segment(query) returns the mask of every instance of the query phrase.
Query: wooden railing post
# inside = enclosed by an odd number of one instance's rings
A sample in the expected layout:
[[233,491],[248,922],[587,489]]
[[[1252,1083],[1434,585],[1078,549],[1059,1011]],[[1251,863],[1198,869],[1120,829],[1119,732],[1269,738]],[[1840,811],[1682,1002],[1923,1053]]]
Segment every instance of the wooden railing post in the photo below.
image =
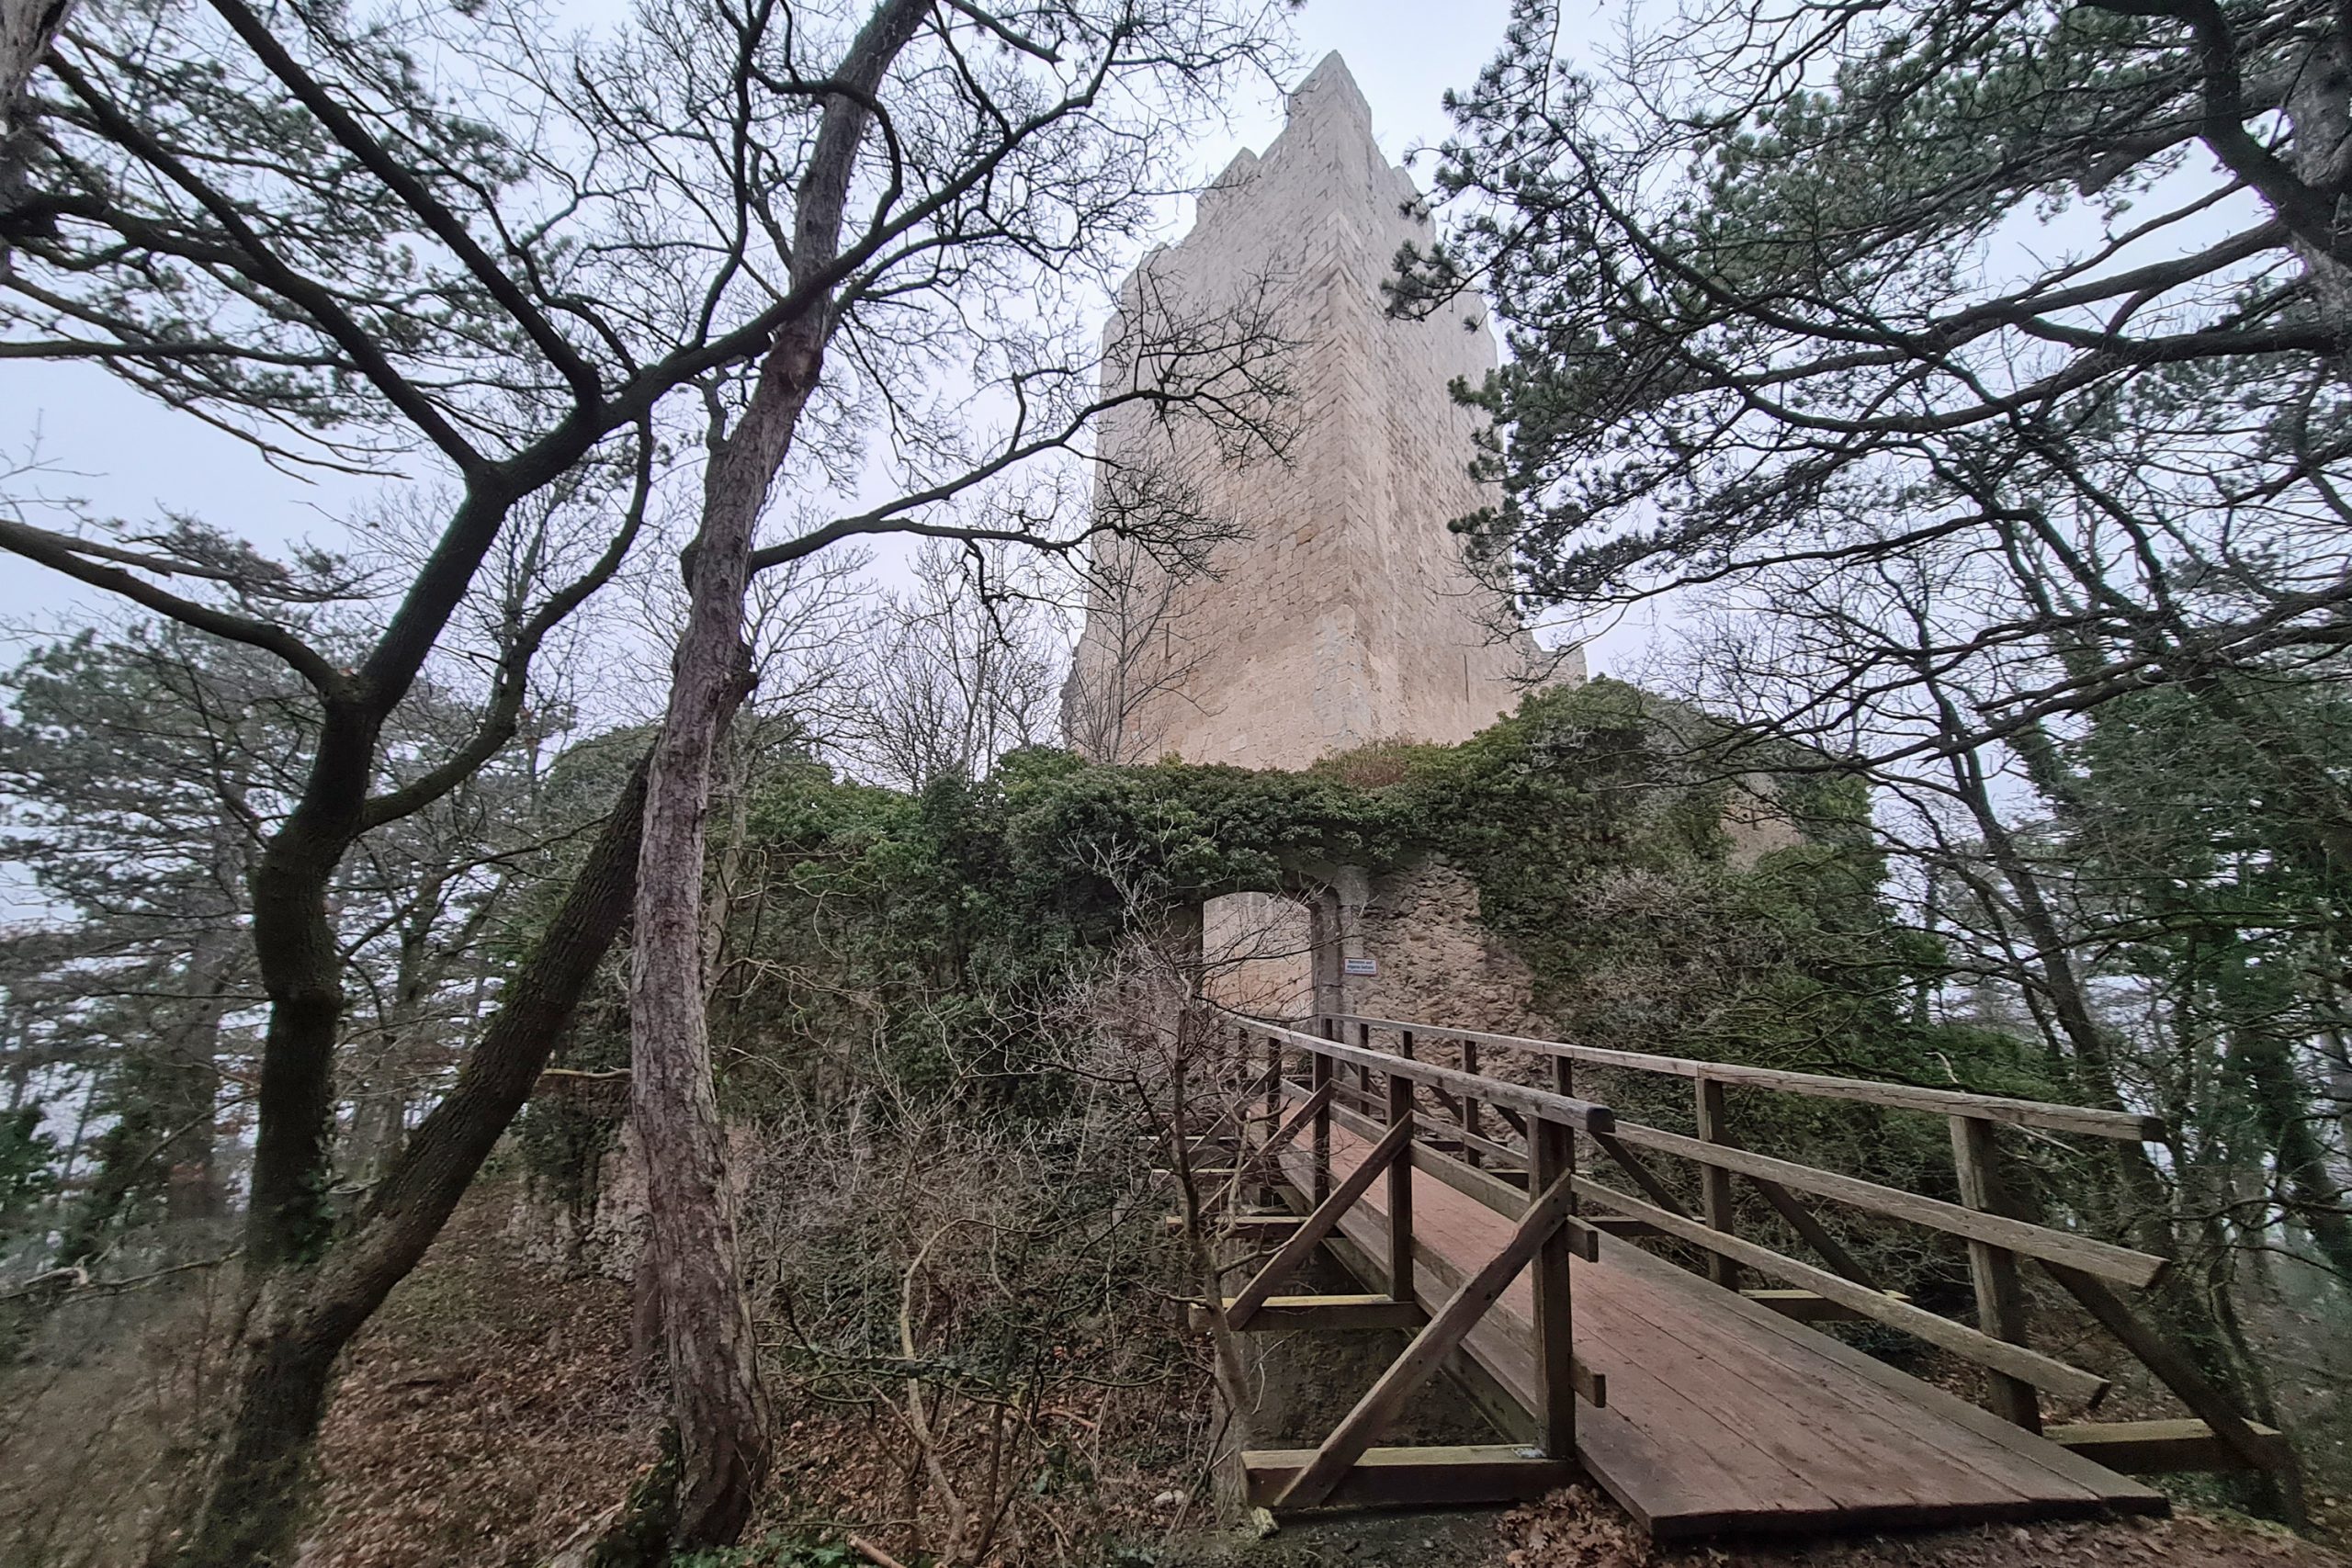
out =
[[1267,1038],[1267,1067],[1268,1082],[1266,1093],[1265,1113],[1270,1123],[1279,1120],[1283,1099],[1283,1046],[1279,1037],[1270,1034]]
[[[1465,1090],[1461,1100],[1461,1116],[1464,1131],[1475,1138],[1480,1132],[1480,1103]],[[1479,1070],[1478,1049],[1475,1043],[1464,1041],[1461,1045],[1462,1070],[1476,1075]],[[1462,1152],[1464,1160],[1475,1168],[1482,1164],[1482,1155],[1475,1146],[1465,1144]]]
[[[1574,1242],[1566,1227],[1553,1231],[1532,1259],[1532,1314],[1535,1341],[1535,1371],[1537,1444],[1546,1458],[1571,1459],[1575,1456],[1575,1400],[1570,1263]],[[1574,1174],[1572,1128],[1537,1117],[1530,1122],[1531,1194],[1543,1194]]]
[[[1331,1183],[1331,1119],[1329,1102],[1331,1097],[1326,1093],[1313,1122],[1312,1177],[1314,1202],[1319,1206],[1329,1194]],[[1310,1059],[1310,1088],[1320,1092],[1333,1082],[1333,1064],[1330,1058],[1319,1053],[1313,1053]]]
[[[1980,1332],[2019,1347],[2026,1343],[2025,1307],[2015,1253],[2005,1247],[1972,1238],[1967,1244]],[[1959,1114],[1949,1119],[1961,1201],[1967,1208],[1991,1213],[2006,1213],[1996,1166],[1997,1151],[1992,1122]],[[2030,1384],[1998,1371],[1987,1371],[1988,1405],[1996,1416],[2037,1433],[2041,1427],[2036,1389]]]
[[[1266,1075],[1267,1082],[1264,1111],[1267,1135],[1271,1138],[1280,1124],[1284,1101],[1283,1086],[1283,1046],[1279,1036],[1269,1034],[1267,1038]],[[1276,1184],[1280,1173],[1270,1167],[1259,1192],[1261,1203],[1272,1204],[1278,1197]],[[1242,1032],[1246,1042],[1246,1026]]]
[[[1551,1077],[1554,1091],[1570,1099],[1575,1097],[1573,1060],[1563,1056],[1551,1057]],[[1560,1131],[1570,1150],[1569,1164],[1573,1165],[1574,1128],[1563,1127]],[[1580,1201],[1572,1192],[1568,1209],[1572,1214],[1580,1213]],[[1531,1166],[1531,1190],[1540,1190],[1536,1184]]]
[[[1731,1171],[1703,1164],[1700,1168],[1702,1215],[1709,1227],[1728,1235],[1735,1233],[1734,1201]],[[1712,1144],[1726,1144],[1728,1132],[1724,1083],[1703,1077],[1694,1080],[1699,1138]],[[1727,1290],[1739,1289],[1739,1269],[1735,1260],[1712,1251],[1706,1256],[1710,1281]]]
[[[1408,1303],[1415,1301],[1411,1151],[1409,1147],[1388,1167],[1386,1193],[1389,1219],[1389,1292],[1393,1300]],[[1387,1122],[1392,1129],[1401,1124],[1409,1128],[1414,1121],[1413,1084],[1410,1079],[1393,1072],[1387,1075]]]

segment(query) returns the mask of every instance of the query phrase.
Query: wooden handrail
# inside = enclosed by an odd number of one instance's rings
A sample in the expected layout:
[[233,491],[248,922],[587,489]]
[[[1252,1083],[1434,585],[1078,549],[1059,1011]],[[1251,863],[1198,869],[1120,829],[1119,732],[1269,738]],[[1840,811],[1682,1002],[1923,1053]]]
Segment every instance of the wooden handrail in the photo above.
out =
[[1227,1021],[1261,1037],[1273,1039],[1324,1058],[1395,1074],[1419,1083],[1444,1086],[1497,1105],[1514,1108],[1527,1115],[1597,1134],[1610,1132],[1616,1123],[1608,1106],[1402,1057],[1392,1053],[1359,1047],[1252,1019],[1220,1008]]
[[2065,1397],[2095,1404],[2108,1391],[2109,1380],[2042,1354],[1998,1339],[1909,1303],[1906,1300],[1854,1283],[1826,1270],[1792,1259],[1759,1244],[1745,1241],[1579,1176],[1573,1179],[1577,1193],[1624,1214],[1639,1218],[1668,1235],[1712,1251],[1719,1251],[1755,1269],[1812,1291],[1866,1316],[1911,1334],[1970,1360]]
[[2163,1258],[2025,1221],[2017,1220],[1781,1159],[1634,1123],[1617,1123],[1613,1136],[1626,1144],[1687,1158],[1705,1166],[1763,1179],[1870,1211],[2142,1288],[2154,1283],[2170,1265]]
[[2162,1141],[2167,1129],[2162,1117],[1975,1093],[1631,1052],[1411,1021],[1339,1014],[1335,1021],[1410,1032],[1419,1039],[1441,1038],[1663,1075],[1934,1112],[2126,1141]]

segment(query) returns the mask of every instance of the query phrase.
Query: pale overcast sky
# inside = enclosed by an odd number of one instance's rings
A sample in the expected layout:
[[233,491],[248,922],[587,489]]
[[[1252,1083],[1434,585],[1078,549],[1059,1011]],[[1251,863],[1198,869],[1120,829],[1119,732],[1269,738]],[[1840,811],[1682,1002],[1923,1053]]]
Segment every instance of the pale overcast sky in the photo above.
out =
[[[272,470],[238,442],[130,390],[94,368],[17,362],[0,375],[0,467],[14,467],[36,450],[45,471],[17,478],[9,487],[16,498],[80,499],[99,514],[140,522],[170,511],[186,513],[270,546],[305,535],[330,543],[368,496],[364,481],[307,480]],[[1311,0],[1295,18],[1300,74],[1332,50],[1340,50],[1372,105],[1381,143],[1393,160],[1446,133],[1441,96],[1448,87],[1468,85],[1501,36],[1508,9],[1502,0],[1475,0],[1441,8],[1358,0]],[[74,618],[91,597],[44,570],[0,556],[0,626],[44,629]],[[1194,161],[1201,178],[1212,177],[1242,146],[1262,149],[1282,126],[1280,95],[1262,87],[1241,96],[1227,133],[1203,143]],[[582,6],[582,21],[607,9],[602,0]]]
[[[342,538],[346,520],[367,508],[375,486],[365,480],[300,478],[273,469],[240,442],[132,391],[93,367],[17,362],[0,371],[0,472],[37,453],[42,471],[17,475],[7,486],[13,501],[77,500],[96,515],[143,523],[168,512],[190,514],[271,548],[304,536],[331,547]],[[1467,87],[1495,51],[1507,22],[1508,0],[1462,0],[1440,8],[1381,0],[1310,0],[1294,17],[1298,77],[1335,49],[1342,54],[1371,106],[1378,141],[1393,162],[1442,140],[1451,129],[1441,103],[1447,89]],[[0,555],[0,660],[13,661],[28,640],[87,620],[106,597],[14,558]],[[1283,94],[1262,84],[1238,96],[1229,125],[1198,145],[1193,165],[1200,183],[1213,177],[1243,146],[1261,151],[1283,127]],[[1648,641],[1648,627],[1627,626],[1606,632],[1589,652],[1595,671],[1623,671]],[[885,544],[876,550],[876,577],[898,580],[904,549]],[[579,14],[584,24],[610,12],[608,0],[584,0]],[[1170,239],[1192,220],[1189,200],[1170,215]],[[1608,12],[1595,3],[1589,23],[1598,32]],[[62,513],[40,517],[36,520],[64,526]],[[1426,186],[1429,159],[1415,173]]]

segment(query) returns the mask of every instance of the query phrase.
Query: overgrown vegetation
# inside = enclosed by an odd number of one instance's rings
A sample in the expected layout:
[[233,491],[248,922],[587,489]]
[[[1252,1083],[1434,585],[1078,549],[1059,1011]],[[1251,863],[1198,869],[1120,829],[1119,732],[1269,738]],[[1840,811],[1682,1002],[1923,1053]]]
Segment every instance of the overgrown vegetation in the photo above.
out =
[[[1194,1488],[1206,1482],[1205,1379],[1160,1304],[1184,1287],[1138,1152],[1160,1125],[1159,1083],[1104,1056],[1105,1019],[1089,1005],[1165,916],[1226,892],[1281,891],[1333,864],[1395,870],[1442,856],[1476,878],[1493,931],[1526,960],[1563,1036],[1637,1049],[1899,1076],[1933,1062],[1937,1081],[2057,1093],[2014,1036],[1923,1020],[1911,1004],[1934,956],[1888,919],[1855,793],[1787,778],[1711,774],[1693,744],[1702,721],[1616,682],[1532,694],[1515,716],[1462,746],[1383,747],[1288,774],[1179,763],[1110,768],[1045,749],[1012,753],[984,781],[944,776],[914,795],[844,782],[817,761],[794,761],[753,783],[718,949],[713,1011],[721,1106],[744,1133],[746,1248],[778,1382],[800,1395],[869,1406],[909,1474],[942,1461],[905,1505],[937,1547],[978,1540],[987,1509],[960,1493],[998,1500],[1030,1552],[1046,1551],[1045,1517],[1118,1521],[1116,1474],[1151,1469]],[[1798,1111],[1770,1140],[1916,1188],[1951,1182],[1939,1128],[1911,1129],[1860,1106]],[[595,1178],[566,1160],[607,1153],[596,1116],[566,1095],[535,1101],[521,1134],[544,1191],[591,1190]],[[1771,843],[1743,846],[1725,819],[1736,798],[1790,814]],[[1925,1296],[1958,1288],[1952,1259],[1905,1256],[1892,1273]],[[1673,1122],[1688,1110],[1633,1077],[1606,1088],[1645,1119]],[[566,1062],[609,1060],[609,1038],[588,1029]]]
[[[1988,1089],[2060,1089],[1997,1040],[1917,1019],[1908,1002],[1935,956],[1889,920],[1857,792],[1758,775],[1734,779],[1709,769],[1687,733],[1697,720],[1621,682],[1605,681],[1530,695],[1518,714],[1459,747],[1383,748],[1374,784],[1363,753],[1342,754],[1297,774],[1168,762],[1121,769],[1041,749],[1011,753],[985,781],[945,776],[915,795],[840,781],[814,761],[791,767],[758,784],[718,966],[717,1015],[738,1102],[755,1109],[773,1085],[759,1063],[831,1063],[846,1042],[867,1043],[896,1080],[921,1091],[980,1089],[1012,1115],[1035,1093],[1034,1043],[1073,981],[1107,960],[1136,919],[1238,891],[1280,892],[1332,865],[1393,870],[1438,855],[1476,880],[1486,921],[1533,970],[1538,1005],[1571,1037],[1637,1049],[1901,1076],[1905,1064],[1948,1058],[1958,1079]],[[1742,853],[1725,822],[1736,795],[1770,812],[1787,842]]]

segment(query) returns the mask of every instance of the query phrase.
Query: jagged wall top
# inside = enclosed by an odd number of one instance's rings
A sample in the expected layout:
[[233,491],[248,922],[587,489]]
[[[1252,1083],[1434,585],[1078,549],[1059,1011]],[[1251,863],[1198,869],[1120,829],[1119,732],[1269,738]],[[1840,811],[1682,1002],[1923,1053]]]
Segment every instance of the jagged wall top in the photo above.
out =
[[1476,302],[1422,320],[1390,315],[1381,290],[1402,243],[1429,241],[1432,227],[1409,175],[1389,164],[1374,137],[1371,108],[1340,57],[1331,54],[1289,96],[1286,124],[1262,152],[1238,154],[1202,197],[1191,232],[1143,260],[1107,330],[1105,378],[1151,370],[1114,351],[1117,337],[1155,310],[1180,304],[1207,314],[1243,310],[1295,349],[1283,416],[1293,429],[1282,460],[1234,465],[1216,444],[1137,407],[1104,422],[1104,453],[1142,468],[1167,459],[1198,483],[1204,505],[1237,526],[1213,551],[1214,576],[1176,581],[1114,546],[1074,663],[1067,712],[1091,754],[1136,761],[1166,754],[1250,767],[1301,767],[1331,751],[1385,738],[1458,742],[1514,705],[1535,653],[1501,592],[1474,576],[1446,525],[1492,499],[1470,475],[1478,420],[1448,393],[1454,381],[1478,382],[1496,366],[1496,346]]
[[[1427,237],[1430,227],[1410,173],[1389,163],[1375,139],[1371,107],[1340,53],[1333,51],[1287,96],[1285,125],[1262,153],[1243,148],[1197,197],[1195,221],[1184,238],[1147,254],[1136,272],[1182,273],[1184,253],[1246,251],[1277,275],[1318,252],[1333,252],[1357,265],[1365,285],[1374,288],[1401,241]],[[1353,230],[1352,243],[1331,247],[1328,231],[1336,225]],[[1120,304],[1128,306],[1136,281],[1132,276]],[[1237,246],[1235,230],[1259,230]]]

